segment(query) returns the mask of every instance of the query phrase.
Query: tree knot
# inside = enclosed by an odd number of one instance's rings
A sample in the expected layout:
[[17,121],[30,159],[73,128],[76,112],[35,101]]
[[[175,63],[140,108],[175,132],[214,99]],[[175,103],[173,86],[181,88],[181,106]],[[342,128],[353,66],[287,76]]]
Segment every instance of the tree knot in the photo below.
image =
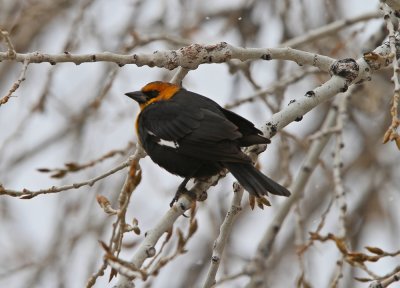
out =
[[339,76],[345,78],[346,82],[349,84],[354,81],[357,77],[359,73],[359,66],[355,60],[351,58],[346,58],[344,59],[338,60],[333,63],[330,68],[330,74],[333,75]]

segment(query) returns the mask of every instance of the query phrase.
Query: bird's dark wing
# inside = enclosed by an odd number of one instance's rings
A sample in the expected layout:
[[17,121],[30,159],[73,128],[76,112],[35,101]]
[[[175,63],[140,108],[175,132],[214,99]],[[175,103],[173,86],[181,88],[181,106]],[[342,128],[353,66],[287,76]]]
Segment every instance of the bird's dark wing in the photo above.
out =
[[180,97],[175,96],[171,99],[167,101],[160,101],[145,108],[142,112],[139,121],[141,121],[140,129],[145,129],[144,133],[151,135],[154,141],[158,141],[158,143],[168,143],[160,140],[176,143],[175,147],[170,147],[170,149],[176,149],[176,152],[188,156],[202,160],[217,161],[248,162],[250,160],[240,150],[237,139],[243,137],[237,126],[227,119],[224,114],[220,112],[219,107],[215,102],[206,100],[206,101],[198,95],[185,90],[185,94]]
[[235,125],[238,130],[241,134],[241,138],[236,138],[238,141],[240,147],[249,146],[257,144],[266,144],[271,143],[269,139],[262,136],[262,132],[254,126],[254,124],[241,116],[231,111],[225,109],[218,105],[217,103],[210,99],[201,95],[182,89],[177,94],[173,99],[174,99],[186,107],[191,107],[192,103],[195,103],[196,106],[205,108],[221,116],[226,120]]
[[221,108],[222,113],[226,116],[227,119],[236,125],[239,129],[243,136],[240,139],[240,146],[249,146],[257,144],[266,144],[271,143],[269,139],[262,136],[262,132],[254,126],[254,124],[248,120],[237,114],[231,111]]
[[151,135],[155,135],[160,138],[167,141],[178,141],[186,135],[190,133],[200,125],[200,121],[204,116],[198,111],[189,111],[182,109],[182,106],[172,101],[160,101],[145,108],[140,115],[139,121],[141,121],[141,126]]

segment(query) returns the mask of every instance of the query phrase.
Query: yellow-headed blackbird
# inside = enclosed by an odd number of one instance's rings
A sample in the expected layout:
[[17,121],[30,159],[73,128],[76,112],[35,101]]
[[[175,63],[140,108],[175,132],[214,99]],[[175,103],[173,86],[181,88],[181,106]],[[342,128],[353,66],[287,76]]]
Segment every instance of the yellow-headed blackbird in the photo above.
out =
[[251,194],[257,197],[265,195],[269,192],[276,195],[289,196],[290,192],[284,187],[275,182],[263,174],[253,166],[250,158],[241,151],[241,147],[245,147],[257,144],[265,144],[271,142],[263,136],[261,131],[254,127],[254,124],[242,117],[228,110],[224,109],[215,102],[208,98],[186,90],[175,84],[157,81],[149,83],[139,91],[126,93],[126,95],[139,103],[141,111],[136,119],[136,128],[139,140],[147,153],[155,163],[172,173],[185,178],[179,188],[171,205],[176,201],[180,193],[184,192],[187,182],[192,178],[197,178],[213,176],[220,172],[223,168],[227,168],[244,188]]

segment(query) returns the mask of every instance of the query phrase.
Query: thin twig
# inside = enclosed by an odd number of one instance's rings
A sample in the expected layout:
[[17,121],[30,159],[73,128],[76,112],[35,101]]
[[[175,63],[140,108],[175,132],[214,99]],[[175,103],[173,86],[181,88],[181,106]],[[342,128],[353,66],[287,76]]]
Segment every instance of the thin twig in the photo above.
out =
[[304,34],[298,37],[296,37],[282,43],[280,46],[283,47],[287,46],[292,47],[297,47],[305,43],[310,43],[310,42],[333,34],[342,29],[347,28],[351,25],[361,22],[381,17],[381,13],[378,11],[375,11],[367,13],[352,18],[346,19],[341,19],[318,28],[311,30]]
[[400,280],[400,267],[397,267],[393,273],[391,273],[391,275],[386,276],[385,279],[372,282],[369,286],[368,288],[385,288],[392,284],[392,283],[399,282]]
[[9,35],[8,31],[2,30],[0,27],[0,34],[5,41],[7,46],[7,54],[9,58],[10,59],[12,60],[16,58],[16,54],[17,54],[10,38]]
[[225,109],[231,109],[236,107],[244,103],[252,102],[260,98],[264,98],[268,95],[275,93],[276,91],[296,82],[302,79],[306,76],[310,74],[316,73],[320,70],[312,69],[303,69],[305,70],[295,72],[275,81],[273,85],[265,89],[258,90],[254,95],[251,95],[245,98],[239,99],[234,102],[230,104],[225,105]]
[[0,99],[0,106],[8,102],[9,99],[11,98],[13,93],[19,88],[21,83],[25,80],[25,76],[29,63],[30,63],[29,58],[26,58],[23,63],[23,67],[22,68],[19,76],[18,79],[17,79],[9,90],[7,94],[1,98]]
[[117,155],[121,155],[123,156],[127,154],[132,147],[133,149],[134,143],[130,141],[125,148],[121,149],[110,150],[105,154],[98,158],[84,163],[71,162],[65,163],[63,168],[52,168],[54,169],[46,168],[38,168],[37,171],[44,173],[52,173],[51,178],[61,178],[65,177],[69,173],[75,173],[94,166],[104,161],[109,158],[113,157]]
[[127,160],[123,162],[117,166],[102,174],[98,176],[88,180],[58,187],[54,186],[46,189],[42,189],[35,191],[27,189],[23,189],[22,191],[13,190],[4,188],[5,187],[0,186],[0,195],[7,195],[13,197],[18,197],[21,199],[30,199],[43,194],[51,194],[69,190],[73,189],[77,189],[84,186],[93,186],[97,182],[125,168],[129,166],[135,158],[135,154]]

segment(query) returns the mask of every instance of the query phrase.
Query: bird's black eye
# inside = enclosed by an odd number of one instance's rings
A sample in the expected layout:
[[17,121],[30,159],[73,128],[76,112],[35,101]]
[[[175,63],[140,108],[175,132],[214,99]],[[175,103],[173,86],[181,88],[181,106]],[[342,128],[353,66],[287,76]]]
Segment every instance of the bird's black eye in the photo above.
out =
[[143,92],[149,99],[157,97],[159,95],[159,91],[155,90],[148,90],[150,91],[145,91]]

